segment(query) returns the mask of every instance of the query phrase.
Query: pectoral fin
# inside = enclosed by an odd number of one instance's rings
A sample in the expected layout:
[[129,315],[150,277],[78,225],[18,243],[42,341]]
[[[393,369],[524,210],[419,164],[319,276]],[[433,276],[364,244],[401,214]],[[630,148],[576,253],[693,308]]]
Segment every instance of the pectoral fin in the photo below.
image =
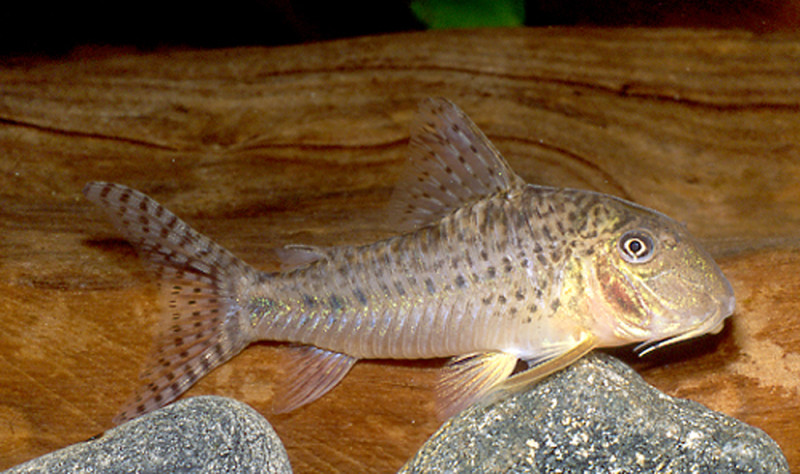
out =
[[437,393],[438,411],[440,416],[443,420],[459,412],[488,393],[491,389],[504,380],[511,374],[518,360],[516,356],[500,352],[489,352],[487,353],[475,353],[454,358],[445,368],[438,387]]
[[563,350],[549,357],[536,361],[535,365],[519,373],[509,377],[518,361],[516,356],[500,352],[471,354],[453,359],[447,366],[439,386],[439,415],[443,419],[455,414],[476,402],[485,405],[501,400],[516,393],[526,390],[547,376],[565,368],[579,359],[596,347],[597,343],[594,337],[587,335],[574,344],[565,345]]
[[528,389],[544,378],[571,365],[596,347],[597,343],[594,337],[588,335],[572,346],[565,352],[538,362],[529,368],[508,378],[500,384],[486,397],[482,399],[481,403],[489,404]]
[[285,390],[279,393],[273,402],[273,413],[286,413],[311,402],[322,396],[336,386],[348,372],[357,359],[345,354],[326,350],[311,346],[296,347],[287,375],[287,384]]

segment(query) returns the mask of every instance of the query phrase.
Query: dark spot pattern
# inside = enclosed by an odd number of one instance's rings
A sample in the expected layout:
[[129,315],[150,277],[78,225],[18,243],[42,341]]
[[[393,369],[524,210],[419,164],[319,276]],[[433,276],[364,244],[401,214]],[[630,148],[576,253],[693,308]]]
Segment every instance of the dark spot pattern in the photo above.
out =
[[437,294],[436,293],[436,288],[431,278],[426,278],[425,281],[425,285],[427,292],[431,295]]

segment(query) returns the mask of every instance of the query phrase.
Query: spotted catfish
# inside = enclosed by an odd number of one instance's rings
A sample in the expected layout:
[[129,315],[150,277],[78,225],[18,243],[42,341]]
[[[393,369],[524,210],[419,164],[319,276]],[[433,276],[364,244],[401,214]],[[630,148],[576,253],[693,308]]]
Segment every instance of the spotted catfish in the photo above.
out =
[[[397,218],[397,236],[366,245],[325,248],[289,246],[282,253],[297,266],[284,272],[260,272],[196,231],[149,197],[121,185],[97,182],[85,186],[86,198],[100,205],[160,277],[163,295],[162,326],[140,388],[114,421],[123,422],[171,402],[203,376],[257,340],[290,341],[296,353],[273,409],[278,412],[291,411],[318,398],[336,386],[358,359],[383,358],[409,359],[454,357],[443,370],[438,395],[441,414],[452,414],[476,401],[523,388],[575,361],[593,349],[642,342],[637,348],[642,354],[665,345],[719,330],[734,308],[732,288],[716,264],[680,224],[660,213],[615,197],[588,191],[528,185],[514,173],[492,144],[456,106],[443,98],[423,101],[412,131],[408,169],[398,185],[391,214]],[[511,375],[520,359],[529,368]]]

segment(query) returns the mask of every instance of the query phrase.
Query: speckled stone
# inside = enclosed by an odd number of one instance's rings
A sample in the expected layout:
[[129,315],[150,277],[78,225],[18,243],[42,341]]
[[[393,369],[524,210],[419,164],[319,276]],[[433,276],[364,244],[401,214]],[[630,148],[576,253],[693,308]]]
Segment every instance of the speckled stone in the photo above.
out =
[[638,472],[712,473],[789,473],[788,464],[777,444],[762,431],[725,415],[710,410],[695,402],[670,397],[656,390],[625,364],[606,354],[592,354],[567,369],[544,380],[530,390],[494,404],[472,407],[446,423],[399,472],[406,473],[426,472],[537,473],[572,472],[633,473]]
[[62,473],[122,472],[127,473],[182,473],[195,472],[218,473],[290,473],[291,469],[285,449],[267,420],[250,407],[240,402],[222,397],[202,396],[181,401],[107,431],[98,439],[73,445],[12,468],[7,473],[57,472]]

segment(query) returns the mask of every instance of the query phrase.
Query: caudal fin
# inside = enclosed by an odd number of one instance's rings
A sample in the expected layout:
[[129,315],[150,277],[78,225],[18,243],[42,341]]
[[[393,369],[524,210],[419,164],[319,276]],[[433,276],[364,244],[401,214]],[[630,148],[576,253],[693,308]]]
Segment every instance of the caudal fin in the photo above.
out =
[[225,249],[194,230],[154,200],[137,191],[118,184],[91,182],[84,189],[85,196],[103,209],[117,227],[136,248],[140,255],[159,276],[162,296],[161,321],[154,349],[140,378],[143,383],[113,420],[119,424],[161,407],[178,397],[203,376],[244,349],[253,339],[252,327],[238,302],[243,289],[256,278],[256,271]]

